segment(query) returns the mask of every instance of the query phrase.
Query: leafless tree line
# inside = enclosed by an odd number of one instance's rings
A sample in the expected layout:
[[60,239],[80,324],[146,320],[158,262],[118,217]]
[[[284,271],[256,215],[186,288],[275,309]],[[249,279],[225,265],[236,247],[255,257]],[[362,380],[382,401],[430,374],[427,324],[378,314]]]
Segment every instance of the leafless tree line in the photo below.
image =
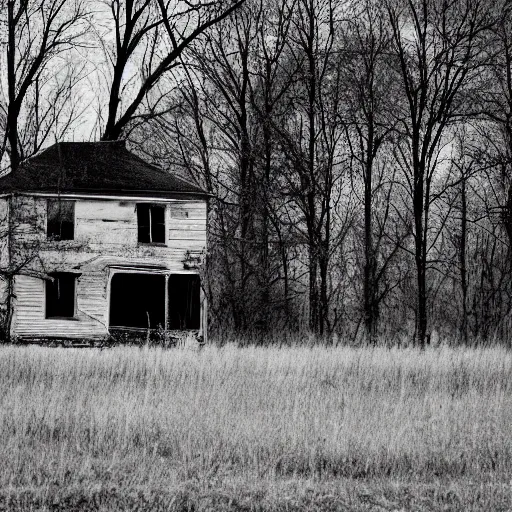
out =
[[268,333],[277,329],[306,329],[328,338],[334,333],[375,343],[381,337],[390,340],[412,335],[420,346],[427,344],[433,330],[464,342],[507,338],[511,330],[512,153],[512,13],[508,2],[476,0],[374,0],[334,2],[327,0],[252,0],[200,2],[159,0],[3,0],[0,30],[3,58],[0,106],[3,162],[15,170],[21,161],[51,142],[72,137],[112,140],[125,136],[139,152],[201,185],[210,192],[209,247],[205,277],[213,326]]

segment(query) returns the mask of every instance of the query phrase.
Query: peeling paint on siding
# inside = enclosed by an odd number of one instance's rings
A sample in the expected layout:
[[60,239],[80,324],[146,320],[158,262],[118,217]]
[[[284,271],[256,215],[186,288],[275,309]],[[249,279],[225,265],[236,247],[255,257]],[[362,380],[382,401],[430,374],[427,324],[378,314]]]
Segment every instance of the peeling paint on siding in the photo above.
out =
[[[80,273],[77,284],[76,319],[45,319],[45,279],[21,274],[15,278],[16,313],[12,328],[14,335],[21,337],[85,338],[90,339],[105,337],[108,333],[109,288],[108,282],[111,267],[140,267],[165,269],[167,273],[184,271],[183,261],[187,251],[200,252],[205,249],[207,208],[205,200],[160,200],[159,203],[166,204],[166,245],[155,245],[139,244],[137,240],[137,226],[136,201],[112,199],[75,199],[75,239],[71,241],[46,241],[46,197],[16,196],[20,221],[14,240],[16,244],[38,244],[39,259],[32,269],[39,272],[64,271],[76,271]],[[4,250],[0,248],[0,260],[5,259]],[[0,214],[2,210],[4,200],[0,200]]]

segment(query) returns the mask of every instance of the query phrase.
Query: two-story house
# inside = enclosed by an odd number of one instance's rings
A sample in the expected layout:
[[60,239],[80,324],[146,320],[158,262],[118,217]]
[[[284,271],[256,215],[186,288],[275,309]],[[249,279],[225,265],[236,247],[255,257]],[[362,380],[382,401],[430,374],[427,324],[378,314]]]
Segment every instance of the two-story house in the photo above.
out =
[[11,282],[4,278],[3,285],[4,297],[12,290],[10,333],[18,338],[39,339],[102,339],[116,329],[133,332],[147,332],[147,328],[166,330],[179,336],[183,330],[204,337],[206,327],[206,299],[201,287],[199,263],[206,246],[207,194],[196,186],[148,163],[126,149],[124,141],[88,143],[58,143],[27,160],[15,171],[0,179],[0,219],[3,224],[0,257],[0,267],[15,275]]

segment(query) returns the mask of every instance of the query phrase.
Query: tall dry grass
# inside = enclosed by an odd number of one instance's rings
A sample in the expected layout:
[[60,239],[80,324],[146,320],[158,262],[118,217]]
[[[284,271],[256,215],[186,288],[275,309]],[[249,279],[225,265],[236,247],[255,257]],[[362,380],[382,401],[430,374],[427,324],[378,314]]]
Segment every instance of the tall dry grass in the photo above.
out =
[[175,350],[120,348],[101,351],[94,349],[54,349],[35,347],[1,347],[0,352],[0,487],[13,489],[47,486],[78,486],[111,485],[153,488],[195,478],[210,484],[229,477],[272,480],[281,477],[303,477],[325,480],[336,477],[433,481],[448,478],[508,481],[512,475],[512,354],[504,349],[431,349],[421,352],[413,349],[285,348],[207,348],[199,353]]

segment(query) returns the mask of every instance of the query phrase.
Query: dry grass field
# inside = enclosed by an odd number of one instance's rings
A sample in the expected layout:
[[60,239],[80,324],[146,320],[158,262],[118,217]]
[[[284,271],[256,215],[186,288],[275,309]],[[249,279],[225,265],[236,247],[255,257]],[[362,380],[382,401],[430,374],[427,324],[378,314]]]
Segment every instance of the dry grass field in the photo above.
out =
[[320,348],[206,348],[201,351],[119,348],[100,350],[9,346],[0,348],[0,510],[273,510],[277,511],[344,510],[512,510],[512,353],[504,349],[450,349]]

